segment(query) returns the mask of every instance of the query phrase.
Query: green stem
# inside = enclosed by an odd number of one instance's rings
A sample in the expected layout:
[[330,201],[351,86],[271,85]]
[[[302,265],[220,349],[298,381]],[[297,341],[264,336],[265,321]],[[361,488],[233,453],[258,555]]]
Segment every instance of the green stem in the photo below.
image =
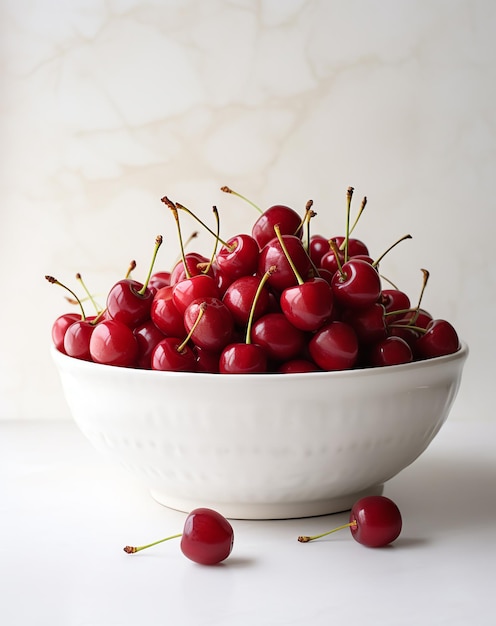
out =
[[306,543],[326,536],[343,529],[357,526],[356,520],[353,521],[335,528],[331,530],[317,535],[311,536],[299,536],[298,539],[299,542]]
[[152,275],[153,269],[156,259],[158,251],[163,241],[163,237],[159,234],[156,238],[154,250],[151,263],[149,269],[148,274],[144,283],[142,287],[138,292],[139,295],[143,296],[147,289],[148,284]]
[[178,533],[180,534],[173,535],[157,541],[141,546],[136,547],[128,546],[124,547],[124,551],[129,554],[133,554],[140,551],[167,541],[173,539],[181,537],[183,533]]
[[230,188],[227,186],[223,186],[222,188],[221,186],[221,191],[234,195],[238,197],[243,200],[249,204],[254,208],[261,214],[264,212],[255,204],[250,200],[244,196],[239,193],[234,191]]
[[295,275],[297,281],[299,285],[302,285],[304,282],[289,254],[289,252],[286,246],[280,231],[279,224],[274,224],[274,230],[285,256]]
[[350,222],[351,202],[354,190],[354,187],[348,187],[347,192],[347,201],[346,222],[346,226],[344,252],[344,259],[346,263],[348,260],[348,254],[350,231]]
[[75,292],[65,285],[52,276],[45,275],[45,279],[52,284],[55,284],[63,288],[69,292],[74,298],[78,304],[80,308],[81,312],[81,318],[84,322],[86,319],[86,317],[82,303],[78,296],[75,293]]
[[276,266],[271,266],[265,273],[262,277],[255,293],[251,308],[247,324],[246,334],[245,341],[246,344],[251,344],[251,330],[254,319],[254,315],[257,302],[261,292],[264,286],[268,279],[276,270]]

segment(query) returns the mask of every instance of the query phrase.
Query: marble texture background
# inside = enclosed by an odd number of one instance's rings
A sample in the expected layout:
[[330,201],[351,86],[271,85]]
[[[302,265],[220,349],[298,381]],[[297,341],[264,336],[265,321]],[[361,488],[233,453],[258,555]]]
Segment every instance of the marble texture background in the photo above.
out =
[[[0,418],[68,418],[67,410],[49,353],[51,321],[68,308],[61,290],[44,282],[47,273],[78,289],[74,274],[80,271],[93,292],[102,295],[124,273],[131,258],[137,260],[136,278],[144,277],[157,233],[165,237],[157,265],[168,269],[178,255],[174,222],[159,198],[166,194],[210,221],[212,204],[219,206],[223,235],[249,229],[256,215],[243,201],[220,192],[220,185],[230,185],[262,206],[283,202],[301,210],[311,198],[317,213],[313,230],[331,237],[344,229],[346,187],[355,186],[356,209],[365,194],[369,203],[356,232],[376,257],[403,233],[414,237],[394,250],[383,265],[384,273],[417,300],[423,267],[432,273],[423,303],[435,316],[449,318],[472,348],[452,419],[493,418],[494,332],[491,326],[496,297],[496,273],[492,250],[495,232],[496,100],[496,4],[490,0],[119,0],[0,0],[0,198],[0,266],[2,274],[0,377]],[[203,251],[211,251],[210,237],[200,234],[194,246]],[[197,227],[186,219],[182,222],[186,233]]]

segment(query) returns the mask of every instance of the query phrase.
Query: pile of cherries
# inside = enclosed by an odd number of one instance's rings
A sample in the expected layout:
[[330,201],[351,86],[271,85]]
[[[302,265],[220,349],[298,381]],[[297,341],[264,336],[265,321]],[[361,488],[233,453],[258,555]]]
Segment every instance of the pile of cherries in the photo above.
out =
[[[219,212],[213,207],[217,228],[212,230],[184,206],[165,197],[161,199],[174,216],[182,258],[170,271],[153,271],[162,237],[158,235],[147,279],[142,283],[132,278],[133,263],[126,275],[109,289],[105,308],[86,317],[80,298],[70,289],[51,276],[46,276],[48,281],[65,287],[79,304],[81,311],[63,314],[53,323],[52,336],[56,349],[72,357],[109,365],[171,371],[222,373],[288,373],[337,370],[394,365],[454,353],[460,348],[457,332],[448,321],[435,318],[420,306],[428,275],[423,269],[424,280],[417,304],[412,307],[409,296],[391,283],[386,287],[378,264],[394,246],[411,235],[404,236],[377,259],[373,260],[365,243],[350,236],[366,204],[364,197],[356,220],[350,225],[352,189],[347,190],[346,226],[344,235],[332,237],[309,233],[316,214],[308,202],[303,216],[288,206],[276,205],[260,212],[249,233],[238,234],[225,241],[220,238]],[[186,252],[182,237],[179,216],[183,211],[192,216],[213,236],[213,253],[208,257],[198,252]],[[222,191],[246,198],[224,186]]]

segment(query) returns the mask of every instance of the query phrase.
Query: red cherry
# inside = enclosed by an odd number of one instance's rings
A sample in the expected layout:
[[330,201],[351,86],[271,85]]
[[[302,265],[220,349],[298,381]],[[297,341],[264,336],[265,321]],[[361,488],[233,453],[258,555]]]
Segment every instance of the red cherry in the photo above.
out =
[[413,359],[413,354],[409,344],[403,338],[396,336],[390,336],[371,346],[368,351],[368,365],[375,367],[388,366],[411,362]]
[[[348,258],[354,257],[358,255],[362,255],[369,257],[369,251],[367,245],[362,241],[358,239],[349,237],[348,240]],[[345,236],[332,237],[335,242],[339,250],[343,252],[345,241]]]
[[154,293],[148,288],[143,289],[143,284],[132,279],[122,279],[115,284],[110,290],[107,297],[107,311],[111,318],[128,326],[133,327],[146,320],[149,316]]
[[64,336],[69,326],[73,324],[73,323],[82,319],[80,314],[72,313],[66,313],[56,318],[52,326],[51,333],[52,340],[57,350],[65,354],[64,343]]
[[280,302],[283,313],[295,327],[305,331],[314,331],[318,329],[326,322],[330,319],[333,308],[333,294],[330,285],[323,278],[315,277],[295,286],[287,288],[283,291],[280,298]]
[[[213,351],[221,351],[232,339],[234,320],[229,310],[223,302],[217,298],[201,298],[192,302],[186,309],[184,313],[184,325],[191,339],[194,343],[202,348]],[[198,315],[203,306],[203,314],[197,324]]]
[[152,274],[152,275],[149,281],[148,286],[151,290],[152,288],[156,291],[163,287],[170,285],[171,277],[171,273],[167,271],[160,271]]
[[64,338],[64,351],[69,356],[83,360],[91,361],[92,359],[90,351],[90,338],[96,325],[87,319],[83,320],[79,319],[69,326],[66,331]]
[[258,265],[259,246],[256,240],[248,234],[240,234],[227,240],[216,256],[216,261],[220,269],[233,280],[242,276],[250,275],[256,272]]
[[321,369],[329,371],[351,369],[357,361],[359,344],[356,334],[350,325],[340,321],[333,321],[315,333],[309,343],[309,351],[312,359]]
[[207,274],[200,274],[181,280],[173,285],[172,296],[175,305],[179,312],[183,314],[188,306],[195,300],[208,298],[210,297],[219,298],[220,294],[215,279]]
[[415,353],[418,358],[426,359],[449,354],[457,352],[460,346],[458,335],[454,327],[448,321],[441,319],[436,319],[429,322],[424,332],[417,340],[414,347]]
[[138,354],[138,344],[132,330],[126,325],[116,320],[110,319],[99,322],[95,327],[91,335],[90,342],[90,353],[93,361],[104,364],[129,367],[134,365]]
[[191,348],[181,339],[173,337],[166,337],[159,342],[152,351],[150,361],[151,365],[151,369],[163,371],[186,371],[191,372],[196,371],[196,358]]
[[375,343],[386,338],[387,332],[385,313],[385,307],[381,304],[376,302],[367,307],[356,309],[347,309],[341,313],[341,320],[351,325],[357,336],[361,344],[367,344]]
[[312,235],[310,239],[308,250],[309,255],[312,261],[316,267],[320,267],[322,258],[325,254],[329,252],[329,239],[321,235]]
[[255,343],[235,343],[227,345],[222,352],[219,359],[219,372],[222,374],[244,374],[263,373],[267,372],[267,357],[264,349],[259,345]]
[[[295,274],[285,254],[277,237],[273,237],[262,250],[259,256],[258,273],[262,275],[272,267],[276,267],[276,271],[269,278],[269,285],[279,292],[281,292],[288,287],[294,286],[297,282]],[[309,277],[311,268],[311,261],[300,239],[295,236],[282,234],[281,236],[294,265],[302,279],[305,280]]]
[[349,522],[324,533],[312,536],[299,536],[298,541],[305,543],[318,539],[345,528],[349,528],[353,538],[359,543],[368,547],[383,547],[390,544],[396,540],[402,531],[402,518],[398,507],[393,501],[384,496],[367,496],[357,501],[353,506],[350,513]]
[[192,510],[186,518],[182,533],[170,536],[152,543],[138,547],[126,546],[123,550],[130,555],[174,538],[181,538],[180,546],[183,553],[188,559],[203,565],[214,565],[226,560],[232,551],[234,542],[234,531],[228,520],[218,512],[211,509],[202,507]]
[[175,337],[182,336],[185,332],[183,314],[178,311],[173,299],[173,286],[167,286],[158,290],[155,295],[152,302],[150,312],[150,316],[155,325],[166,335]]
[[[203,255],[195,252],[185,254],[185,260],[187,268],[187,272],[185,269],[185,263],[181,260],[176,263],[172,270],[170,277],[170,284],[174,285],[178,282],[188,277],[195,276],[203,273],[202,270],[207,264],[208,266],[209,259]],[[213,275],[212,270],[208,274]]]
[[134,328],[133,333],[137,340],[138,348],[137,367],[144,369],[151,369],[151,354],[157,343],[164,338],[163,332],[154,324],[152,320],[148,320],[135,328]]
[[320,368],[316,364],[309,360],[305,359],[294,359],[284,363],[280,365],[277,371],[280,373],[290,374],[295,373],[302,373],[320,371]]
[[398,289],[382,289],[380,300],[387,314],[387,322],[392,323],[403,317],[411,307],[411,303],[407,294]]
[[300,356],[302,354],[306,341],[306,334],[292,325],[283,313],[267,313],[261,317],[253,324],[251,336],[253,343],[259,344],[265,351],[269,359],[280,362],[287,361]]
[[341,269],[336,272],[332,281],[332,287],[335,299],[343,306],[351,308],[360,308],[370,306],[379,299],[381,292],[381,284],[380,277],[376,269],[369,263],[361,259],[352,259],[343,264]]
[[[257,276],[244,276],[232,282],[227,289],[222,299],[229,310],[236,324],[241,327],[245,327],[247,323],[254,298],[262,279]],[[257,319],[268,310],[270,297],[269,291],[264,287],[259,294],[252,319]]]
[[274,226],[278,224],[283,235],[294,235],[299,231],[302,220],[298,213],[291,208],[283,205],[274,205],[264,211],[261,216],[257,219],[252,228],[252,236],[257,242],[260,249],[263,249],[266,244],[274,238]]

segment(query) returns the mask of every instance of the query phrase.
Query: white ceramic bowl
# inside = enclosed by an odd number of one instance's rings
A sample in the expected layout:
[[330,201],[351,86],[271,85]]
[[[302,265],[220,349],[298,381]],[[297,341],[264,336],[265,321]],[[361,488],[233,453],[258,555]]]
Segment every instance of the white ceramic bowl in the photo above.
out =
[[198,506],[209,506],[231,518],[256,519],[307,517],[347,510],[360,496],[382,492],[384,483],[409,465],[426,449],[446,419],[457,393],[468,349],[464,343],[458,353],[425,361],[388,367],[347,371],[295,374],[225,375],[197,373],[176,373],[131,369],[96,364],[68,357],[52,349],[67,401],[77,424],[96,449],[127,468],[144,483],[158,503],[187,512]]

